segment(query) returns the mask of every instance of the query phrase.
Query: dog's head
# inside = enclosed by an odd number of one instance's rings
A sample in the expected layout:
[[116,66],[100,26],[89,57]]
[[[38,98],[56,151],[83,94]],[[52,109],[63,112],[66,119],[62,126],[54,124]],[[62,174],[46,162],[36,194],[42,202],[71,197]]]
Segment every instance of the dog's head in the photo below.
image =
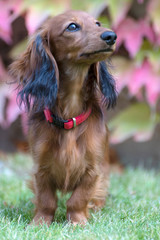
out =
[[105,28],[101,26],[101,23],[86,13],[81,11],[68,11],[67,13],[59,15],[52,19],[51,20],[48,27],[49,27],[50,36],[51,50],[57,61],[64,61],[64,60],[77,62],[80,63],[87,63],[89,64],[104,60],[113,52],[115,48],[115,44],[117,36],[114,32]]
[[[35,106],[38,111],[43,110],[46,106],[53,109],[56,100],[59,84],[59,65],[62,71],[64,65],[76,66],[74,64],[84,66],[94,70],[97,79],[100,86],[100,88],[108,103],[108,107],[113,106],[116,100],[115,83],[108,71],[104,61],[114,50],[117,36],[113,31],[103,28],[99,22],[85,12],[79,11],[69,11],[49,19],[39,31],[33,36],[25,53],[11,65],[11,72],[14,77],[17,78],[21,87],[19,94],[21,102],[24,102],[29,110],[31,106]],[[94,63],[94,67],[90,68]]]

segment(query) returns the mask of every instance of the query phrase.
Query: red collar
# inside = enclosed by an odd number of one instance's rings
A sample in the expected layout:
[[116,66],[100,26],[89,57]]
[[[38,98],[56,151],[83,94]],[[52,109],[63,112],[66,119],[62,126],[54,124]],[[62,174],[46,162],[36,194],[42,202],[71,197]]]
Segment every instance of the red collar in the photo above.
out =
[[47,107],[44,111],[45,116],[47,121],[52,124],[58,127],[63,128],[68,130],[73,128],[84,122],[90,115],[92,110],[91,111],[91,107],[87,112],[84,112],[80,115],[74,118],[72,118],[68,120],[64,120],[52,114],[52,113]]

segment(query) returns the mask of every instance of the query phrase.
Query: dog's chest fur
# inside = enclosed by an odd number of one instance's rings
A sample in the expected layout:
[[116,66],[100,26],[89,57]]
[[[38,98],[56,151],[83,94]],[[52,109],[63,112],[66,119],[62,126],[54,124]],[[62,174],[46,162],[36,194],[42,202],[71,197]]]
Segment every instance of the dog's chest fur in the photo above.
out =
[[[92,121],[90,121],[90,124],[84,124],[83,126],[79,126],[75,129],[71,130],[62,130],[57,134],[52,130],[50,124],[46,127],[44,132],[44,127],[38,131],[39,138],[36,134],[35,138],[34,147],[31,146],[33,156],[36,167],[36,172],[40,171],[45,173],[47,172],[48,176],[56,187],[58,189],[65,191],[70,191],[74,189],[78,184],[81,180],[86,171],[90,171],[90,167],[95,165],[97,161],[102,161],[103,157],[102,149],[105,141],[106,141],[104,131],[102,135],[102,133],[98,128],[96,134],[92,137],[93,133],[92,128],[93,128]],[[92,156],[92,151],[97,153],[97,157],[96,155]],[[47,139],[48,135],[50,137]],[[31,139],[34,141],[34,138]],[[48,132],[46,131],[48,128]]]
[[74,131],[68,131],[67,133],[62,135],[61,137],[60,144],[56,152],[54,148],[53,150],[52,163],[53,163],[51,167],[51,173],[56,184],[59,189],[64,190],[73,190],[73,189],[78,183],[85,172],[87,167],[86,154],[86,148],[80,144],[80,140],[81,142],[84,137],[82,135],[79,139],[75,139],[76,135],[75,136]]

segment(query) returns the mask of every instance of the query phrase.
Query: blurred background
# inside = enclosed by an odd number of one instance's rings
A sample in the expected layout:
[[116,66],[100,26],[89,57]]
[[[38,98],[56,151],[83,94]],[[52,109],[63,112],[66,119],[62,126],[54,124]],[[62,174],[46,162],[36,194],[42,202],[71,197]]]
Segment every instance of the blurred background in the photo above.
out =
[[148,168],[159,168],[160,164],[160,0],[58,0],[1,0],[0,3],[0,167],[6,157],[17,153],[28,154],[27,133],[27,119],[24,111],[19,109],[16,100],[16,86],[5,83],[12,81],[9,76],[7,70],[9,64],[26,48],[27,40],[40,26],[48,17],[56,15],[68,9],[73,9],[84,10],[100,20],[103,26],[113,29],[118,34],[117,49],[115,53],[112,57],[112,72],[115,77],[119,94],[118,103],[115,109],[107,112],[107,120],[110,131],[110,139],[112,158],[113,161],[117,160],[123,165],[130,165],[134,166],[141,165]]

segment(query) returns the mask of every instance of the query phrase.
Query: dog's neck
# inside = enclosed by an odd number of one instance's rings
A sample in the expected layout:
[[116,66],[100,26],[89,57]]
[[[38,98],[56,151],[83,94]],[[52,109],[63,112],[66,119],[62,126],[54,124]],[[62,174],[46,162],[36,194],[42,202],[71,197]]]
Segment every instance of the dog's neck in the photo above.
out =
[[78,65],[73,67],[73,66],[66,65],[66,66],[67,67],[63,66],[63,72],[60,68],[60,81],[59,92],[59,102],[63,117],[65,118],[69,118],[74,117],[80,114],[84,111],[84,107],[85,101],[83,98],[83,93],[84,83],[88,73],[89,66],[84,66]]

